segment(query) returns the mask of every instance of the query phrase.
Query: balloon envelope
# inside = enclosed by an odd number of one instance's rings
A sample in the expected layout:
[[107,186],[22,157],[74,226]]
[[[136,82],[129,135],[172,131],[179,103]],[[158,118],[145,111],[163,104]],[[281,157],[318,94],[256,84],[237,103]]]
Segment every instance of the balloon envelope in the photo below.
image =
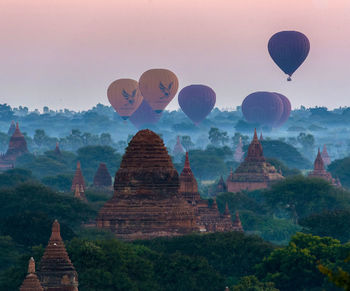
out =
[[276,122],[275,127],[279,127],[283,125],[288,119],[290,115],[291,109],[291,104],[288,98],[285,96],[279,93],[274,92],[281,100],[283,104],[283,111],[281,116],[279,120]]
[[[268,50],[271,57],[278,66],[283,72],[291,77],[293,74],[305,60],[307,58],[310,48],[310,43],[307,37],[303,33],[295,31],[282,31],[273,35],[270,39],[268,43]],[[287,79],[290,80],[290,78]]]
[[143,73],[140,78],[139,83],[139,87],[142,94],[144,98],[153,109],[155,111],[158,113],[162,112],[165,108],[175,96],[178,89],[178,79],[174,73],[169,70],[165,69],[152,69]]
[[203,85],[191,85],[186,87],[181,90],[178,96],[178,101],[180,106],[183,111],[196,125],[206,118],[206,116],[210,113],[214,106],[216,101],[216,95],[213,89],[207,86]]
[[139,129],[146,125],[154,124],[158,122],[161,116],[161,114],[157,114],[147,102],[147,101],[143,100],[141,104],[133,114],[129,118],[132,123]]
[[143,98],[139,89],[138,82],[134,80],[130,79],[118,79],[110,84],[107,91],[107,94],[109,101],[118,114],[125,120],[131,116],[140,105],[143,99]]
[[257,123],[262,125],[266,125],[272,127],[279,121],[282,115],[283,111],[283,103],[278,95],[269,92],[259,91],[261,92],[256,92],[249,95],[245,98],[242,104],[242,112],[246,120],[251,123]]

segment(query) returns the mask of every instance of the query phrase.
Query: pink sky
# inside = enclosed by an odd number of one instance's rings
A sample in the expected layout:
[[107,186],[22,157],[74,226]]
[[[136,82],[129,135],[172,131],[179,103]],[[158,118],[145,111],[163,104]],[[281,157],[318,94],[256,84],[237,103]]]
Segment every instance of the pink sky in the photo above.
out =
[[[169,68],[178,75],[181,88],[187,85],[202,83],[210,86],[217,92],[217,106],[221,108],[239,106],[246,95],[259,90],[276,91],[286,95],[292,102],[293,107],[322,105],[332,108],[340,106],[350,106],[350,24],[350,1],[344,0],[161,0],[0,0],[0,103],[7,103],[13,106],[23,105],[40,109],[46,105],[52,108],[86,109],[98,103],[108,104],[106,90],[110,82],[116,79],[128,77],[136,79],[147,69],[160,67]],[[308,58],[295,74],[292,82],[286,82],[286,77],[272,61],[267,52],[267,43],[270,36],[279,30],[299,30],[310,38],[311,50]],[[176,96],[168,108],[174,109],[178,107]]]

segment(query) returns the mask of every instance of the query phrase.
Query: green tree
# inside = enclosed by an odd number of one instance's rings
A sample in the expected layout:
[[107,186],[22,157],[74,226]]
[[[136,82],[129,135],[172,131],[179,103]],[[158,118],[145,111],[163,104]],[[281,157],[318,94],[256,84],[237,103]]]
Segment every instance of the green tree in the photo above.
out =
[[344,187],[350,188],[350,157],[346,157],[342,159],[338,159],[334,161],[328,166],[327,170],[331,173],[333,177],[338,177]]
[[219,146],[221,143],[222,147],[226,143],[228,142],[229,138],[227,134],[228,133],[217,128],[215,128],[211,127],[209,133],[209,139],[212,144],[216,146]]
[[273,185],[270,189],[264,192],[266,202],[273,210],[277,214],[278,212],[282,213],[287,212],[294,220],[297,223],[299,219],[309,216],[309,215],[327,210],[331,210],[348,208],[350,204],[350,194],[338,188],[333,187],[328,181],[318,178],[309,178],[301,176],[293,176],[295,177],[290,177]]
[[299,221],[299,224],[304,227],[303,231],[314,235],[323,236],[329,236],[337,239],[343,242],[346,242],[350,240],[350,230],[348,226],[348,222],[350,219],[350,210],[336,210],[332,211],[325,211],[321,213],[313,214]]
[[350,249],[350,244],[341,245],[339,241],[328,237],[323,238],[307,234],[297,233],[291,240],[287,247],[276,249],[257,266],[257,276],[265,281],[270,281],[275,283],[277,288],[281,290],[291,291],[298,290],[332,290],[330,284],[318,269],[319,263],[328,267],[343,266],[345,258],[348,256]]

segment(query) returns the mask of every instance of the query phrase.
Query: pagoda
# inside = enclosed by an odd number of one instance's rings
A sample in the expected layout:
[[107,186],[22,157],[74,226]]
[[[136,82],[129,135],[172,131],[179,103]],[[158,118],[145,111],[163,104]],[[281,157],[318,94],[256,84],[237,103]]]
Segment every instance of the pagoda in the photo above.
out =
[[97,227],[110,230],[115,233],[116,237],[124,240],[145,239],[149,239],[161,236],[177,236],[193,232],[198,230],[195,219],[194,209],[179,193],[179,176],[174,166],[161,138],[156,134],[149,130],[141,130],[131,140],[122,159],[121,165],[115,176],[114,189],[114,193],[113,198],[106,203],[101,209],[96,221]]
[[327,149],[325,144],[324,143],[323,149],[321,154],[322,160],[323,158],[324,166],[327,167],[331,162],[331,160],[328,154]]
[[28,273],[20,288],[20,291],[44,291],[38,278],[35,272],[35,262],[32,256],[29,261],[28,268]]
[[179,191],[181,195],[194,209],[196,218],[196,222],[201,232],[221,232],[230,231],[234,230],[232,225],[231,216],[227,209],[224,214],[220,214],[215,199],[214,199],[212,204],[210,205],[208,200],[202,199],[198,191],[198,185],[190,166],[189,157],[188,153],[186,151],[186,155],[184,167],[180,175],[180,187]]
[[52,226],[52,232],[51,236],[40,263],[40,268],[38,272],[38,276],[43,287],[45,291],[78,291],[78,276],[76,270],[71,262],[62,239],[60,233],[60,226],[57,220],[55,220]]
[[5,171],[14,168],[15,166],[16,159],[20,156],[26,153],[28,153],[27,144],[23,134],[22,134],[20,130],[17,122],[16,125],[15,130],[10,139],[8,148],[6,153],[0,156],[0,171]]
[[308,176],[311,177],[316,177],[321,178],[330,182],[333,186],[340,187],[341,187],[341,185],[339,179],[338,180],[333,178],[331,174],[325,170],[324,163],[324,161],[320,152],[320,149],[318,149],[318,153],[314,162],[314,170],[309,173]]
[[266,162],[265,158],[263,154],[263,149],[261,144],[257,136],[256,130],[255,128],[253,140],[249,146],[247,155],[244,160],[235,171],[234,173],[231,172],[228,178],[226,183],[228,192],[238,192],[242,190],[246,190],[250,191],[258,189],[268,188],[272,183],[285,178],[281,174],[276,171],[275,167]]
[[234,155],[234,161],[238,162],[238,163],[242,162],[244,156],[242,140],[240,136],[239,141],[239,142],[236,148]]
[[73,180],[71,188],[71,192],[75,192],[78,184],[80,190],[82,188],[83,192],[85,192],[85,182],[82,174],[80,161],[78,161],[76,171]]
[[93,182],[93,186],[99,188],[110,188],[112,185],[112,179],[110,174],[105,163],[100,163],[99,167],[94,177]]
[[57,142],[56,141],[56,146],[54,150],[54,153],[59,156],[61,155],[61,152],[59,147],[59,143]]

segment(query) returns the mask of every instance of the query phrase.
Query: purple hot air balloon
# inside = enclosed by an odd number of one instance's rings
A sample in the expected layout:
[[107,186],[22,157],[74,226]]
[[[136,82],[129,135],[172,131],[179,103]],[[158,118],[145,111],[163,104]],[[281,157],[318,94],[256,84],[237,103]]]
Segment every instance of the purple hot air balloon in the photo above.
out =
[[282,31],[273,35],[270,39],[268,43],[268,50],[270,55],[273,60],[283,72],[289,76],[287,80],[291,82],[291,77],[293,74],[305,60],[307,58],[310,48],[310,43],[307,37],[303,33],[295,31]]
[[249,95],[245,98],[242,104],[242,111],[245,118],[248,122],[252,123],[256,123],[267,126],[272,127],[279,121],[282,115],[284,108],[283,102],[279,96],[270,92],[259,91],[261,92],[256,92]]
[[151,106],[150,106],[146,100],[143,100],[141,104],[135,112],[130,116],[129,120],[139,129],[147,125],[154,124],[158,122],[161,116],[161,114],[159,114],[155,113]]
[[216,101],[216,95],[213,89],[207,86],[203,85],[191,85],[184,88],[179,92],[178,99],[179,104],[184,113],[197,125],[206,118],[206,116],[210,113],[214,106]]
[[288,119],[290,115],[291,109],[291,104],[288,98],[285,96],[279,93],[273,92],[275,94],[280,98],[283,104],[283,111],[281,117],[276,123],[274,127],[279,127],[283,125]]

